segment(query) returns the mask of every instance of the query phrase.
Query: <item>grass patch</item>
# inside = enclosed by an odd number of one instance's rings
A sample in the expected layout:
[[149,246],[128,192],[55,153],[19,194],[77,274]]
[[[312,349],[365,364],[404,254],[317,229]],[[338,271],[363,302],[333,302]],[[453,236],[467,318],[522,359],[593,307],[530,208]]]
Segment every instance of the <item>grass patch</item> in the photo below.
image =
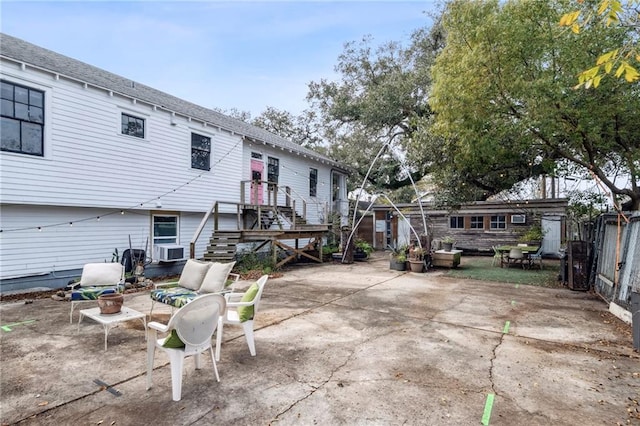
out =
[[456,268],[449,270],[445,275],[454,278],[462,278],[471,279],[537,286],[551,288],[562,288],[563,286],[557,279],[559,271],[559,261],[555,260],[543,260],[543,269],[524,270],[520,267],[500,268],[499,265],[491,266],[493,257],[469,256],[463,256],[461,260],[461,264]]

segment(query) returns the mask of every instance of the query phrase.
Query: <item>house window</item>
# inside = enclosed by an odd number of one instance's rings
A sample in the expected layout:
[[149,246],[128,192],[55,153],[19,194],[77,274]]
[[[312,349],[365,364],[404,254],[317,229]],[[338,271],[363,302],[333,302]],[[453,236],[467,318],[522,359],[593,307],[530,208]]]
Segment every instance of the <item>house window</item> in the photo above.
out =
[[1,81],[1,123],[0,128],[1,150],[39,156],[44,156],[43,136],[44,132],[44,92],[4,81]]
[[268,164],[267,166],[268,170],[268,174],[267,179],[269,183],[269,188],[272,189],[278,184],[279,174],[279,159],[271,157],[268,157]]
[[470,228],[473,229],[484,229],[484,217],[482,216],[471,216],[470,219]]
[[157,216],[153,215],[153,244],[178,244],[178,216]]
[[490,223],[490,229],[494,230],[497,229],[506,229],[506,216],[504,215],[493,215],[495,216],[491,216]]
[[314,168],[310,168],[309,182],[310,184],[309,196],[315,197],[317,194],[317,186],[318,170]]
[[192,132],[191,137],[191,167],[195,169],[206,170],[206,171],[210,170],[211,142],[211,138],[206,136],[200,135]]
[[450,219],[450,228],[453,229],[464,229],[464,217],[462,216],[451,216]]
[[121,118],[121,132],[122,134],[136,137],[140,138],[144,138],[145,132],[145,120],[141,118],[137,117],[124,113],[122,113]]

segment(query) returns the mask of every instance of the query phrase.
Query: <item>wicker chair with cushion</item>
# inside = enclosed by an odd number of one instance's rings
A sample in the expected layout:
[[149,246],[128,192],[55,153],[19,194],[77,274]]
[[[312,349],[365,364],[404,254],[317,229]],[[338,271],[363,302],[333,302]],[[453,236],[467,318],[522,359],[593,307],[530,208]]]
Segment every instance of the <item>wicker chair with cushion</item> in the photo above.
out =
[[178,282],[172,282],[155,284],[155,288],[151,291],[150,295],[152,302],[151,310],[149,315],[151,316],[155,303],[158,302],[171,306],[173,308],[181,308],[200,295],[211,293],[223,293],[233,291],[233,286],[239,279],[239,275],[231,272],[235,262],[227,263],[207,262],[199,261],[194,259],[190,259],[186,262]]
[[78,303],[89,302],[97,302],[99,295],[121,292],[124,290],[124,266],[119,263],[89,263],[84,265],[80,281],[71,292],[70,324],[73,322],[73,311]]

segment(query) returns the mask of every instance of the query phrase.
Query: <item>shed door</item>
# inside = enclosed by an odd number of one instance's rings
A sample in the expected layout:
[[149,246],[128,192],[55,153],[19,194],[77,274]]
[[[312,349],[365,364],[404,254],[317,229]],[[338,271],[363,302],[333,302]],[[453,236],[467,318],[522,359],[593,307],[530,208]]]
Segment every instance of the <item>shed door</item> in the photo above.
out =
[[542,245],[542,252],[546,254],[555,254],[559,253],[561,244],[561,217],[548,216],[542,218],[541,223],[542,228],[545,232],[545,233]]

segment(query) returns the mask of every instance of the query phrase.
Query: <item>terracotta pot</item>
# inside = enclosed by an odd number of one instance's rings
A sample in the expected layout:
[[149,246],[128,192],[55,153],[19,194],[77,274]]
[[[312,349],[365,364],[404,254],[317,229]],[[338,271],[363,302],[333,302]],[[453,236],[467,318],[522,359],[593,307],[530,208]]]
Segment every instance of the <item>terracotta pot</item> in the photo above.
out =
[[100,310],[101,314],[115,314],[120,312],[123,304],[124,299],[122,294],[118,293],[114,293],[110,294],[105,294],[98,297],[98,303]]
[[417,260],[410,260],[409,263],[411,272],[423,272],[423,267],[424,265],[423,260],[415,261]]

